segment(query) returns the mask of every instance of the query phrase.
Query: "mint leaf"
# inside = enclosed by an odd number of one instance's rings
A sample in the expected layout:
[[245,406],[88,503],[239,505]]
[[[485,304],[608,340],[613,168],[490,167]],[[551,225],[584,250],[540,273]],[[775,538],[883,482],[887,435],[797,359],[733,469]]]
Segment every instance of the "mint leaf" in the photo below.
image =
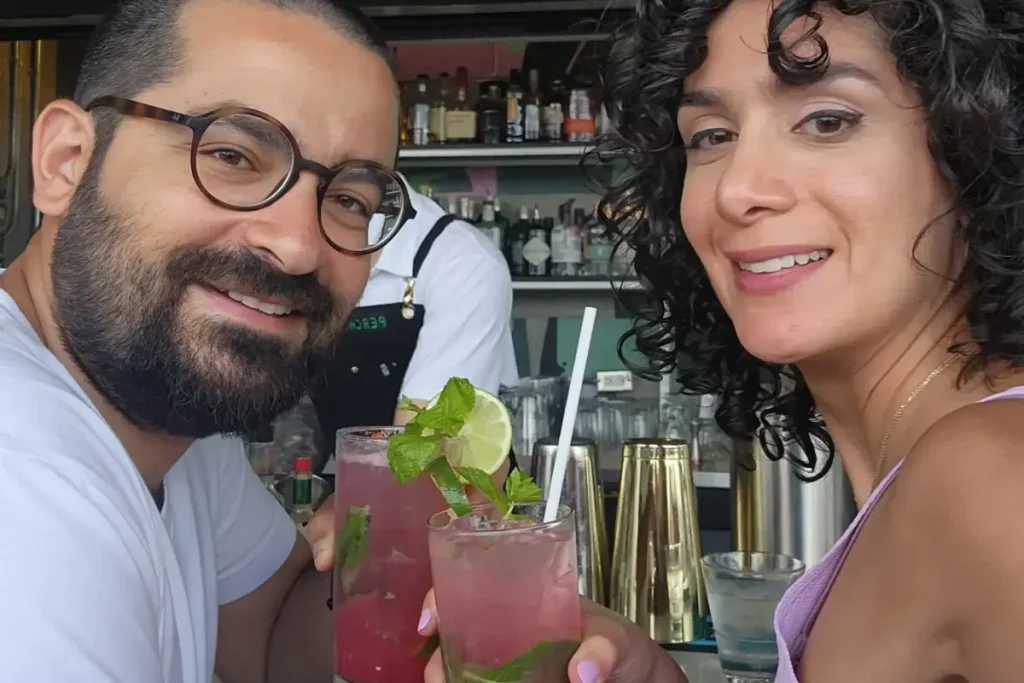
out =
[[468,683],[518,683],[535,680],[565,680],[569,662],[579,646],[579,642],[568,640],[540,641],[529,650],[499,667],[491,669],[468,665],[463,673],[463,682]]
[[530,476],[519,470],[514,470],[509,475],[506,485],[507,496],[512,505],[530,503],[534,503],[543,501],[543,492]]
[[426,409],[415,416],[409,423],[421,431],[428,430],[441,436],[456,436],[464,424],[464,418],[455,418],[441,411],[435,406],[434,408]]
[[480,469],[469,467],[455,467],[454,469],[457,474],[477,489],[494,504],[503,517],[507,517],[510,507],[509,499],[505,494],[494,482],[490,475]]
[[464,420],[474,408],[476,397],[476,391],[473,385],[465,378],[454,377],[449,380],[439,396],[436,408],[457,419]]
[[435,405],[418,414],[412,421],[424,428],[441,432],[443,436],[453,437],[457,435],[474,406],[476,398],[476,392],[472,384],[467,379],[455,377],[448,380],[444,388],[437,398]]
[[394,434],[389,437],[387,453],[389,465],[396,478],[402,483],[406,483],[418,477],[438,455],[438,445],[442,437],[438,435],[425,435],[407,430],[403,432]]
[[399,398],[398,410],[403,411],[409,411],[418,414],[424,411],[425,409],[415,403],[410,399],[404,395]]
[[448,461],[444,458],[438,458],[429,464],[427,470],[435,484],[445,498],[452,511],[458,516],[463,516],[471,513],[472,509],[463,486]]
[[335,554],[336,562],[342,563],[340,572],[343,591],[348,593],[359,572],[361,563],[367,551],[369,540],[370,506],[353,506],[349,508],[345,522],[340,530],[336,532]]

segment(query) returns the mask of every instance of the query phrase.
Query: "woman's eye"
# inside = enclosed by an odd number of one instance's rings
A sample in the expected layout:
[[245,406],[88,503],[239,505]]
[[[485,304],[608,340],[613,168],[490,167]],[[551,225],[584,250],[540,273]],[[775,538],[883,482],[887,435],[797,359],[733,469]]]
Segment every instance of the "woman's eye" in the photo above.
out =
[[718,145],[734,141],[736,138],[736,134],[726,129],[720,128],[715,128],[698,132],[692,136],[686,146],[687,149],[696,150],[704,150],[709,149]]
[[824,138],[836,137],[847,132],[860,123],[862,115],[846,111],[829,110],[812,113],[801,121],[795,128],[798,132]]

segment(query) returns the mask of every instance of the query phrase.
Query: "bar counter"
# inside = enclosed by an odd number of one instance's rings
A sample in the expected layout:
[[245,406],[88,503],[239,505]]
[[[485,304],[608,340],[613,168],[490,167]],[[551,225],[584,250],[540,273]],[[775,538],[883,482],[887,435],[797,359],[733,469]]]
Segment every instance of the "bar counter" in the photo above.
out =
[[667,651],[680,666],[686,674],[690,683],[726,683],[721,671],[717,654],[708,652],[671,650]]

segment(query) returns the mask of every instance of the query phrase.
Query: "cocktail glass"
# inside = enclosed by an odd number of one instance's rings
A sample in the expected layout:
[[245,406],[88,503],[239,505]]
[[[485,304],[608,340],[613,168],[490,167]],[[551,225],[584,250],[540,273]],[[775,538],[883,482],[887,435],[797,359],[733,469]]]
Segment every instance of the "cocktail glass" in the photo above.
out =
[[711,554],[702,558],[702,566],[722,671],[728,683],[769,683],[774,680],[778,665],[778,655],[774,626],[774,613],[785,591],[803,574],[805,567],[801,560],[778,554],[739,551]]
[[428,475],[404,484],[397,481],[387,463],[387,438],[402,429],[392,427],[339,429],[336,442],[336,551],[333,593],[335,652],[335,683],[422,683],[424,669],[431,653],[426,640],[416,632],[423,601],[432,584],[425,522],[447,505]]
[[471,514],[457,518],[449,509],[434,515],[429,522],[429,549],[440,628],[440,642],[447,680],[465,683],[568,682],[567,666],[582,637],[580,598],[578,594],[575,525],[572,510],[563,504],[554,522],[543,523],[544,503],[514,505],[512,518],[506,521],[494,505],[475,505]]

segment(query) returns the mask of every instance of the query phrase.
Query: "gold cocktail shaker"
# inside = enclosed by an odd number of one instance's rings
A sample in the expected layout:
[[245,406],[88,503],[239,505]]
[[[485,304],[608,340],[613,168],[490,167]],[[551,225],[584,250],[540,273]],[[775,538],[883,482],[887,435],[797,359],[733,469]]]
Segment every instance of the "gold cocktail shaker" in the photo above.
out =
[[660,643],[682,643],[707,638],[707,601],[700,564],[701,550],[695,488],[689,445],[685,440],[665,439],[634,439],[624,442],[619,502],[616,518],[614,550],[612,554],[609,607],[636,623],[653,639]]

